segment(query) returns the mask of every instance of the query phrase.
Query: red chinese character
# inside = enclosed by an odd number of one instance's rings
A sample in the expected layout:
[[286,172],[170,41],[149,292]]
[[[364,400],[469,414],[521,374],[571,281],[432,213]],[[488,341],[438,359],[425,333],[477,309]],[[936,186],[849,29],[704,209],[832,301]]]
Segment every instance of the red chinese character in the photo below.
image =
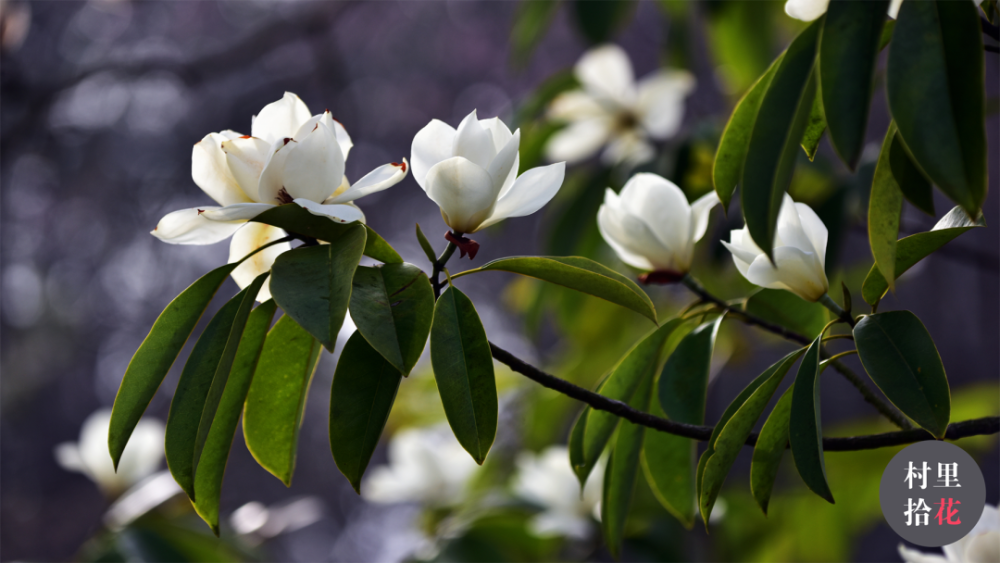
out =
[[948,498],[947,502],[943,497],[940,502],[935,504],[940,507],[937,513],[936,518],[940,525],[948,524],[949,525],[958,525],[962,522],[956,518],[954,521],[953,517],[957,517],[958,511],[957,507],[953,509],[953,504],[958,505],[962,503],[960,501],[956,501],[952,498]]

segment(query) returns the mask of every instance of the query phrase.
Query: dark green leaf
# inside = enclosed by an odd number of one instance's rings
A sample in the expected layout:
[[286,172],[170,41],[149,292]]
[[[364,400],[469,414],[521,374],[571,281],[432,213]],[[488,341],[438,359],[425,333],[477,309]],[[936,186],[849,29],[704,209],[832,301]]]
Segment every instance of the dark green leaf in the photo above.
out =
[[331,394],[329,431],[331,448],[337,466],[358,493],[362,476],[378,443],[397,393],[402,374],[388,362],[369,344],[360,332],[355,332],[346,343],[339,360],[334,377]]
[[543,38],[560,6],[560,2],[549,0],[527,0],[519,3],[514,16],[514,21],[510,35],[510,57],[513,64],[518,67],[524,66],[530,58],[536,47]]
[[830,503],[835,503],[826,478],[822,441],[822,428],[820,412],[819,363],[822,338],[822,333],[813,342],[804,355],[796,377],[790,410],[791,423],[789,436],[794,460],[798,472],[810,489]]
[[587,405],[578,416],[571,430],[568,445],[570,464],[581,485],[581,494],[586,481],[598,459],[596,457],[589,460],[585,457],[583,444],[587,420],[588,416],[592,409]]
[[[986,226],[983,217],[973,222],[960,207],[956,207],[941,219],[931,231],[914,234],[899,240],[896,249],[896,262],[894,270],[897,278],[922,259],[943,246],[961,234],[972,228]],[[876,305],[888,290],[888,284],[877,267],[873,266],[865,280],[862,287],[862,295],[865,301],[871,305]]]
[[492,261],[479,268],[461,273],[465,275],[481,271],[500,270],[533,277],[601,298],[632,310],[656,322],[656,313],[652,302],[642,289],[628,278],[590,259],[581,257],[536,257],[527,256],[504,258]]
[[582,35],[593,45],[601,44],[611,39],[612,35],[630,18],[636,6],[636,2],[629,0],[574,0],[573,6],[576,23]]
[[[276,308],[274,300],[269,300],[253,310],[248,319],[223,393],[195,469],[194,486],[195,496],[194,509],[210,526],[215,534],[219,535],[219,505],[224,472],[236,429],[262,348]],[[213,392],[216,384],[213,380]]]
[[939,438],[943,438],[950,419],[950,391],[943,364],[931,337],[919,319],[910,311],[892,311],[866,316],[854,327],[855,342],[861,361],[871,378],[891,402],[916,423]]
[[[692,439],[659,431],[647,433],[643,445],[641,463],[647,482],[659,502],[688,529],[693,526],[696,508],[694,459],[695,453],[695,444]],[[659,417],[667,418],[658,401],[651,401],[649,413]]]
[[380,236],[372,228],[357,222],[339,223],[326,216],[316,215],[296,204],[290,203],[268,210],[250,220],[281,228],[287,232],[327,242],[334,243],[342,236],[355,233],[356,227],[363,226],[367,233],[363,254],[384,263],[401,263],[403,258]]
[[823,25],[821,18],[809,26],[791,43],[782,59],[764,96],[751,134],[741,178],[741,200],[746,224],[752,238],[767,255],[771,258],[778,215],[784,195],[792,177],[798,148],[810,115],[816,88],[813,72],[819,26]]
[[307,330],[329,350],[333,349],[349,305],[353,277],[364,248],[366,237],[365,229],[359,224],[352,224],[349,232],[345,234],[334,244],[303,247],[280,254],[272,267],[270,290],[277,304],[300,325]]
[[893,176],[904,196],[909,202],[928,215],[935,216],[932,187],[929,181],[912,161],[903,144],[897,132],[893,140],[890,152],[889,162]]
[[224,305],[209,323],[193,349],[183,370],[171,403],[167,421],[165,439],[165,451],[168,468],[176,481],[192,500],[196,499],[194,485],[194,473],[202,448],[223,393],[247,321],[260,288],[267,277],[266,273],[257,277],[252,283]]
[[818,75],[823,109],[828,122],[831,143],[842,160],[853,170],[856,166],[864,144],[870,101],[883,27],[889,4],[888,0],[869,1],[832,1],[828,7],[819,40]]
[[846,313],[850,316],[852,312],[852,296],[850,291],[848,287],[844,281],[841,282],[842,287],[843,299],[844,304],[843,308]]
[[262,467],[290,486],[295,464],[298,437],[310,384],[322,351],[321,344],[289,316],[285,315],[278,320],[268,333],[246,400],[243,427],[247,448]]
[[[626,421],[622,421],[606,468],[602,493],[601,520],[605,541],[614,559],[620,559],[625,524],[629,514],[636,479],[639,472],[640,459],[646,427]],[[629,403],[635,410],[648,411],[651,402],[653,378],[650,372]]]
[[727,211],[732,196],[740,180],[751,135],[761,102],[782,59],[783,55],[780,55],[737,104],[723,132],[713,165],[712,174],[714,187],[722,203],[723,209]]
[[758,437],[757,443],[754,449],[751,467],[751,491],[756,501],[766,515],[771,494],[781,460],[789,440],[790,411],[794,386],[792,386],[781,397],[767,419]]
[[399,264],[387,264],[380,267],[358,267],[354,274],[350,305],[351,316],[362,335],[388,362],[404,375],[409,374],[424,349],[430,329],[434,308],[433,291],[426,274],[414,265],[403,263]]
[[888,56],[887,89],[890,112],[899,129],[900,136],[914,163],[950,198],[974,217],[979,215],[987,190],[987,154],[986,150],[984,51],[978,11],[973,3],[942,0],[902,3]]
[[819,95],[814,96],[807,124],[802,138],[801,145],[810,161],[814,160],[822,137],[828,127],[824,113],[823,102]]
[[876,265],[886,279],[894,282],[897,240],[902,209],[903,195],[894,177],[890,162],[891,148],[896,135],[896,127],[891,123],[884,140],[874,174],[869,202],[868,217],[868,234],[870,246]]
[[811,338],[818,334],[829,320],[828,310],[820,304],[806,301],[788,291],[773,289],[762,289],[753,294],[747,301],[744,310],[748,313]]
[[365,224],[366,234],[366,239],[363,254],[386,264],[398,264],[403,262],[401,257],[392,246],[387,243],[383,238],[370,227]]
[[416,224],[416,236],[420,245],[426,256],[431,264],[435,263],[437,259],[434,252],[433,248],[420,227],[419,224]]
[[669,419],[680,422],[698,425],[703,424],[708,380],[715,340],[724,315],[721,315],[712,321],[702,324],[683,338],[668,359],[660,375],[658,389],[658,396],[661,407]]
[[498,403],[491,349],[483,326],[472,302],[465,294],[453,287],[448,287],[435,304],[431,337],[431,360],[436,381],[448,421],[457,439],[479,464],[483,463],[495,437],[497,427]]

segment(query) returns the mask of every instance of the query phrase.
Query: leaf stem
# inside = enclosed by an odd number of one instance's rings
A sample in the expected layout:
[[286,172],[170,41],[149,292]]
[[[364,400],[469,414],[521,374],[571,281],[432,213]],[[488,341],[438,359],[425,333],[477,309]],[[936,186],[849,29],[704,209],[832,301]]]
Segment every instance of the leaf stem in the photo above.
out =
[[[449,260],[457,248],[456,244],[449,241],[445,249],[433,264],[433,273],[431,279],[435,297],[436,298],[440,296],[441,291],[445,284],[440,281],[440,275]],[[462,233],[451,232],[457,238],[461,237]]]
[[848,324],[853,328],[856,324],[853,318],[831,298],[828,294],[825,294],[817,301],[832,312],[842,321]]

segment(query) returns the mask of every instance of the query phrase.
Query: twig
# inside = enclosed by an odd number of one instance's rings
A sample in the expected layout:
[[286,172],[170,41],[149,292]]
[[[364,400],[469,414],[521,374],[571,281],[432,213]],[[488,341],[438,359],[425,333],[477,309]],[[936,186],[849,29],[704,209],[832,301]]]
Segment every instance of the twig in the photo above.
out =
[[440,296],[441,289],[443,288],[444,284],[439,281],[440,275],[448,261],[456,250],[457,246],[455,243],[449,241],[447,247],[433,264],[433,273],[431,279],[435,297],[435,299]]

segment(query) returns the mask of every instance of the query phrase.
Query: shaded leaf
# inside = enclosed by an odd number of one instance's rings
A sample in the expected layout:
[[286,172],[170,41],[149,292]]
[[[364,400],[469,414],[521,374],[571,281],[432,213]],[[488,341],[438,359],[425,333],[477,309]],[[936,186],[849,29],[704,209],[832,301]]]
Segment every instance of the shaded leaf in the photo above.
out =
[[810,161],[814,160],[821,140],[827,128],[827,123],[824,114],[824,110],[820,96],[816,95],[813,99],[812,105],[808,119],[802,138],[801,145]]
[[[618,430],[613,449],[608,461],[603,484],[601,510],[601,522],[605,540],[613,557],[620,559],[625,524],[630,511],[631,503],[640,464],[640,456],[643,446],[645,427],[623,420]],[[635,410],[648,411],[651,402],[653,378],[651,372],[642,383],[629,403]]]
[[828,310],[819,303],[808,302],[788,291],[773,289],[762,289],[753,294],[747,301],[744,308],[747,313],[807,336],[811,338],[818,334],[829,320]]
[[902,142],[897,132],[893,140],[890,152],[889,163],[892,171],[892,175],[906,199],[917,208],[931,216],[935,215],[932,186],[917,166],[913,163]]
[[[663,432],[649,432],[645,437],[642,450],[641,463],[647,482],[659,502],[688,529],[693,526],[696,506],[694,457],[695,453],[695,442],[691,439]],[[658,401],[651,401],[649,412],[655,416],[667,418]]]
[[292,203],[275,207],[262,213],[251,220],[281,228],[287,232],[327,242],[334,243],[342,236],[356,232],[356,227],[363,226],[367,235],[363,254],[385,263],[399,263],[403,260],[394,249],[371,228],[358,222],[344,223],[337,222],[326,216],[316,215],[296,204]]
[[751,491],[759,507],[766,515],[769,501],[781,460],[789,441],[790,412],[794,386],[792,386],[781,397],[768,417],[758,437],[757,443],[754,449],[751,467]]
[[820,413],[819,364],[822,334],[810,345],[803,358],[796,376],[790,411],[791,423],[789,437],[796,468],[808,487],[818,495],[832,504],[834,500],[826,478],[822,441],[822,426]]
[[369,226],[365,224],[366,234],[365,246],[363,254],[386,264],[398,264],[403,262],[402,258],[394,248],[390,245],[376,232]]
[[420,228],[419,224],[416,224],[416,236],[421,247],[430,263],[434,264],[437,260],[432,246]]
[[698,425],[703,424],[708,380],[715,340],[724,315],[720,315],[715,319],[700,325],[683,338],[668,359],[660,375],[658,389],[658,396],[661,407],[668,418],[675,421]]
[[903,195],[893,173],[890,162],[891,149],[896,135],[896,128],[894,124],[890,124],[884,140],[874,174],[869,202],[868,217],[868,231],[869,243],[876,266],[887,280],[895,280],[895,259],[903,199]]

